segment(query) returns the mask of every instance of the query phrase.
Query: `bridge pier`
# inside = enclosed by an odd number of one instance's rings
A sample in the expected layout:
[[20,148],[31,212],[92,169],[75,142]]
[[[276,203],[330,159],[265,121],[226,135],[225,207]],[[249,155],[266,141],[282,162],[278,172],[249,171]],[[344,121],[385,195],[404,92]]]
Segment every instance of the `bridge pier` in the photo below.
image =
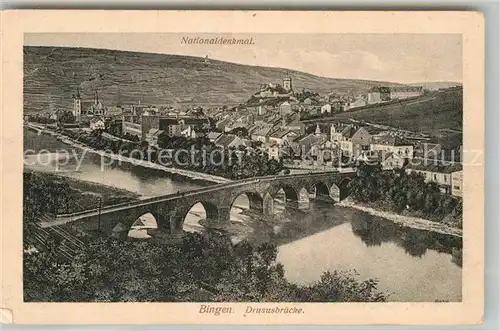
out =
[[249,210],[254,213],[258,214],[262,214],[264,213],[264,209],[263,204],[252,203],[252,201],[250,201],[249,206]]
[[274,215],[274,201],[273,197],[269,194],[266,194],[263,200],[263,215],[266,216],[270,216]]
[[207,218],[203,224],[202,225],[208,228],[213,229],[218,229],[223,230],[227,229],[230,225],[230,213],[231,207],[229,206],[219,206],[217,209],[217,214],[215,215],[209,215],[209,213],[207,213]]
[[129,229],[120,231],[114,229],[111,234],[111,237],[121,241],[123,241],[127,240],[129,232]]

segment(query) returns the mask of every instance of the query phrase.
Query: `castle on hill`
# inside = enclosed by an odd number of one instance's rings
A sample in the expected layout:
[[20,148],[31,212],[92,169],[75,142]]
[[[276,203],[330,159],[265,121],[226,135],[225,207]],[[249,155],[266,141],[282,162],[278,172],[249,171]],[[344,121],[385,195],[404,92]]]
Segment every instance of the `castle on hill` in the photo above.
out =
[[293,95],[292,78],[288,75],[283,78],[282,85],[273,83],[270,83],[262,85],[259,91],[253,95],[256,97],[264,98],[279,97],[288,97]]

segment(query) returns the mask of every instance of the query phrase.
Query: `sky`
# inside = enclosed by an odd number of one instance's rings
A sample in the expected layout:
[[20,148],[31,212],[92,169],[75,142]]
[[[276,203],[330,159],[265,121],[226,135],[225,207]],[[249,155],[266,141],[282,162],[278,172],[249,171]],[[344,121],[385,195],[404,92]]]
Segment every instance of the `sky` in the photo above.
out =
[[[403,83],[433,82],[444,81],[462,82],[462,36],[457,34],[219,34],[175,33],[36,33],[25,35],[25,45],[100,48],[143,52],[197,56],[243,64],[285,68],[302,71],[325,77],[376,80]],[[233,38],[253,38],[254,45],[198,45],[181,43],[183,37],[213,38],[218,37]]]

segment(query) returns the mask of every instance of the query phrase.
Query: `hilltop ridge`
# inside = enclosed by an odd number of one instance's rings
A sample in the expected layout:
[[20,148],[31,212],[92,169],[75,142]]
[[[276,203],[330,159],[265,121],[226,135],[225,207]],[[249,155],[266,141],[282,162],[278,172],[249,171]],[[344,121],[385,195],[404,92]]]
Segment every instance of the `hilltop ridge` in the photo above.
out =
[[290,75],[293,80],[293,89],[298,90],[306,89],[324,94],[334,92],[339,93],[365,93],[373,86],[397,83],[362,80],[319,77],[308,73],[287,69],[245,65],[211,59],[206,63],[205,58],[189,56],[121,51],[114,50],[66,47],[24,46],[24,112],[50,111],[61,108],[68,109],[72,107],[71,96],[79,86],[83,99],[93,99],[95,89],[99,91],[99,97],[106,105],[115,105],[119,103],[135,103],[164,104],[186,106],[235,105],[244,102],[264,84],[270,82],[280,82],[285,75]]

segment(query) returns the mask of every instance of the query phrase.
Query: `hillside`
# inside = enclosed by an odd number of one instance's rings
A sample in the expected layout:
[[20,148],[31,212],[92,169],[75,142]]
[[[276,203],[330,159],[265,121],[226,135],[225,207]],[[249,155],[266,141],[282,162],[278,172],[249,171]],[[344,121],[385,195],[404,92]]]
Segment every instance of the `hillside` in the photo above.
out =
[[175,55],[129,52],[99,49],[24,46],[24,112],[43,111],[71,107],[71,96],[79,85],[83,99],[92,99],[96,88],[99,92],[99,97],[108,105],[114,105],[118,103],[137,103],[140,99],[142,103],[155,104],[182,105],[234,105],[244,102],[266,82],[279,82],[287,73],[293,78],[293,86],[295,90],[307,89],[324,94],[334,91],[338,93],[363,93],[373,86],[394,83],[346,79],[325,78],[302,72],[285,69],[243,65],[213,60],[206,64],[203,58]]
[[456,88],[442,91],[434,91],[415,99],[393,104],[376,106],[374,107],[338,113],[330,117],[310,120],[305,121],[308,123],[314,123],[355,120],[384,125],[427,134],[435,138],[435,140],[442,143],[447,146],[450,145],[456,146],[462,139],[463,112],[462,89]]

